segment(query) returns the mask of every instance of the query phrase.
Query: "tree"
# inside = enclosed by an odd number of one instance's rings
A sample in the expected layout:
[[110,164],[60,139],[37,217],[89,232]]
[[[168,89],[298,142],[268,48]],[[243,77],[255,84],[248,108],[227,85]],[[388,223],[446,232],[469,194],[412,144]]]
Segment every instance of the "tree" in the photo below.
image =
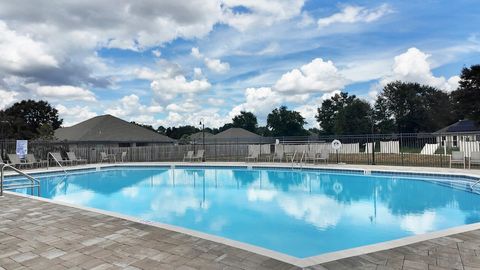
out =
[[165,133],[166,135],[167,136],[174,139],[179,139],[184,135],[190,135],[200,131],[201,130],[193,126],[187,125],[186,126],[172,127],[167,128]]
[[345,92],[342,92],[322,102],[322,106],[318,108],[316,118],[319,124],[322,129],[322,133],[327,135],[336,134],[363,134],[371,132],[372,114],[372,110],[369,103]]
[[469,119],[473,120],[480,121],[480,65],[473,65],[469,68],[463,68],[460,77],[459,85],[458,89],[452,92],[451,94],[454,110],[456,114],[459,119]]
[[281,106],[280,108],[276,108],[268,115],[267,120],[267,126],[271,132],[271,136],[304,136],[308,135],[308,131],[307,131],[302,127],[307,123],[304,119],[299,112],[295,111],[288,110],[286,106]]
[[315,116],[322,130],[322,133],[325,134],[330,135],[335,133],[335,119],[337,115],[340,111],[342,109],[347,105],[352,103],[356,99],[355,95],[350,96],[345,92],[341,92],[340,94],[336,94],[331,98],[323,101],[321,107],[317,109],[317,115]]
[[153,127],[152,125],[143,124],[135,122],[136,121],[131,121],[131,123],[136,125],[147,129],[152,131],[157,132]]
[[335,134],[362,134],[371,133],[372,125],[372,109],[369,103],[363,100],[356,98],[348,104],[339,110],[335,118],[335,124],[334,128]]
[[7,133],[10,138],[16,138],[31,139],[38,138],[39,134],[39,130],[45,131],[45,127],[41,128],[44,125],[49,125],[52,130],[58,129],[62,124],[63,120],[59,118],[58,111],[45,101],[24,100],[14,104],[2,113],[3,117],[9,122],[9,130]]
[[166,134],[166,128],[163,126],[159,126],[156,130],[157,133],[164,135]]
[[455,120],[451,113],[451,109],[448,94],[431,86],[421,85],[417,83],[410,83],[397,81],[387,84],[384,88],[382,93],[378,96],[375,106],[376,112],[375,112],[380,124],[387,126],[391,123],[394,123],[396,132],[406,132],[410,133],[427,132],[433,132],[451,123]]
[[241,111],[239,115],[234,116],[232,119],[232,123],[233,127],[242,128],[252,132],[256,132],[258,125],[257,118],[253,113],[244,111]]

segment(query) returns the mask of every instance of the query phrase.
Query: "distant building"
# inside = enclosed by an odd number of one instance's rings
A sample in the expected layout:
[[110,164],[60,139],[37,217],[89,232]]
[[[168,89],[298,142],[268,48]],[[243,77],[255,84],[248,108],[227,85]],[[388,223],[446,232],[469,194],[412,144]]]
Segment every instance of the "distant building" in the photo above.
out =
[[194,141],[198,143],[198,142],[202,142],[204,136],[206,141],[207,140],[211,139],[214,135],[214,134],[207,132],[198,132],[193,134],[192,134],[188,136],[188,138],[190,141]]
[[480,125],[478,122],[471,120],[461,120],[453,124],[443,128],[435,132],[437,138],[437,142],[442,146],[450,147],[459,147],[460,142],[480,141]]
[[266,142],[268,143],[265,138],[259,135],[249,131],[242,128],[230,128],[213,136],[209,138],[209,140],[213,140],[217,142],[224,142],[233,143],[237,142],[244,143],[255,143]]
[[94,145],[106,145],[124,147],[128,147],[143,146],[161,144],[171,144],[176,141],[166,136],[145,128],[110,115],[101,115],[87,120],[70,127],[65,127],[55,130],[55,136],[57,140],[72,143],[88,143]]

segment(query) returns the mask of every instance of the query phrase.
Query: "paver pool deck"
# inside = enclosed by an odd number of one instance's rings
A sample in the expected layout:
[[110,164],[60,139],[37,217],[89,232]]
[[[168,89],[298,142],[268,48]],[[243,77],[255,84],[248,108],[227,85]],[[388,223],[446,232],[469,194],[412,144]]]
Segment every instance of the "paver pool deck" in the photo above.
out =
[[[0,269],[185,269],[302,269],[268,257],[223,244],[177,232],[83,209],[43,201],[7,193],[0,200]],[[469,270],[480,269],[480,230],[473,230],[403,246],[312,266],[304,269],[456,269]]]

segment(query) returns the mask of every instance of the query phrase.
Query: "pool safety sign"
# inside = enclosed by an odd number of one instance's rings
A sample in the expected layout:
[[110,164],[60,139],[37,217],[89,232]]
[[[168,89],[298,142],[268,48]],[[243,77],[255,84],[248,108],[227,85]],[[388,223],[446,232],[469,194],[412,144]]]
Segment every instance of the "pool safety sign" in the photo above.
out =
[[28,141],[26,140],[17,140],[16,143],[16,153],[21,159],[25,158],[28,152]]

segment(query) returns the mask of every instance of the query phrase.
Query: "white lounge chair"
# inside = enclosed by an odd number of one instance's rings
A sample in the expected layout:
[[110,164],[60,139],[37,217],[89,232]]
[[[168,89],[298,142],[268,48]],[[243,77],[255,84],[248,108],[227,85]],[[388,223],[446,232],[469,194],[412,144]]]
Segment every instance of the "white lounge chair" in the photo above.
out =
[[281,152],[274,152],[272,159],[272,160],[274,163],[276,159],[277,160],[281,162],[282,162],[283,158],[283,153]]
[[126,151],[125,151],[121,153],[121,161],[122,163],[126,161],[127,153]]
[[473,164],[474,165],[480,165],[480,152],[471,152],[471,154],[469,162],[469,169],[471,169],[471,165]]
[[114,164],[116,161],[115,155],[111,154],[109,155],[104,152],[100,152],[100,162],[103,163],[104,161],[108,161],[109,162],[113,160]]
[[246,162],[250,161],[248,160],[253,160],[254,162],[258,161],[259,157],[259,153],[255,151],[254,152],[245,158]]
[[30,166],[28,167],[33,167],[34,164],[32,163],[26,162],[22,162],[18,156],[17,154],[7,154],[8,158],[10,161],[11,165],[13,165],[15,167],[19,167],[23,166],[25,167]]
[[183,160],[184,162],[189,160],[190,161],[192,160],[194,153],[194,151],[189,151],[184,155]]
[[69,160],[63,158],[61,154],[58,152],[54,152],[50,154],[54,157],[54,159],[57,161],[61,164],[64,165],[62,164],[72,165],[73,163],[73,161]]
[[35,154],[27,154],[26,157],[27,162],[30,163],[35,164],[33,165],[38,165],[38,167],[45,166],[47,165],[47,161],[45,160],[39,160],[33,155]]
[[67,152],[68,159],[73,163],[79,164],[80,163],[85,163],[86,165],[87,161],[86,159],[81,159],[77,158],[75,153],[73,152]]
[[464,152],[460,151],[452,151],[452,153],[450,157],[450,169],[452,166],[452,164],[463,164],[464,170],[466,166],[465,161],[465,156]]
[[196,161],[197,160],[201,162],[203,160],[204,156],[204,154],[205,150],[201,149],[203,150],[198,150],[196,154],[192,157],[192,161]]
[[306,154],[305,160],[306,162],[311,161],[312,161],[315,165],[317,161],[323,161],[326,163],[328,162],[329,154],[328,152],[324,151],[323,151],[319,153],[313,153],[311,152]]

